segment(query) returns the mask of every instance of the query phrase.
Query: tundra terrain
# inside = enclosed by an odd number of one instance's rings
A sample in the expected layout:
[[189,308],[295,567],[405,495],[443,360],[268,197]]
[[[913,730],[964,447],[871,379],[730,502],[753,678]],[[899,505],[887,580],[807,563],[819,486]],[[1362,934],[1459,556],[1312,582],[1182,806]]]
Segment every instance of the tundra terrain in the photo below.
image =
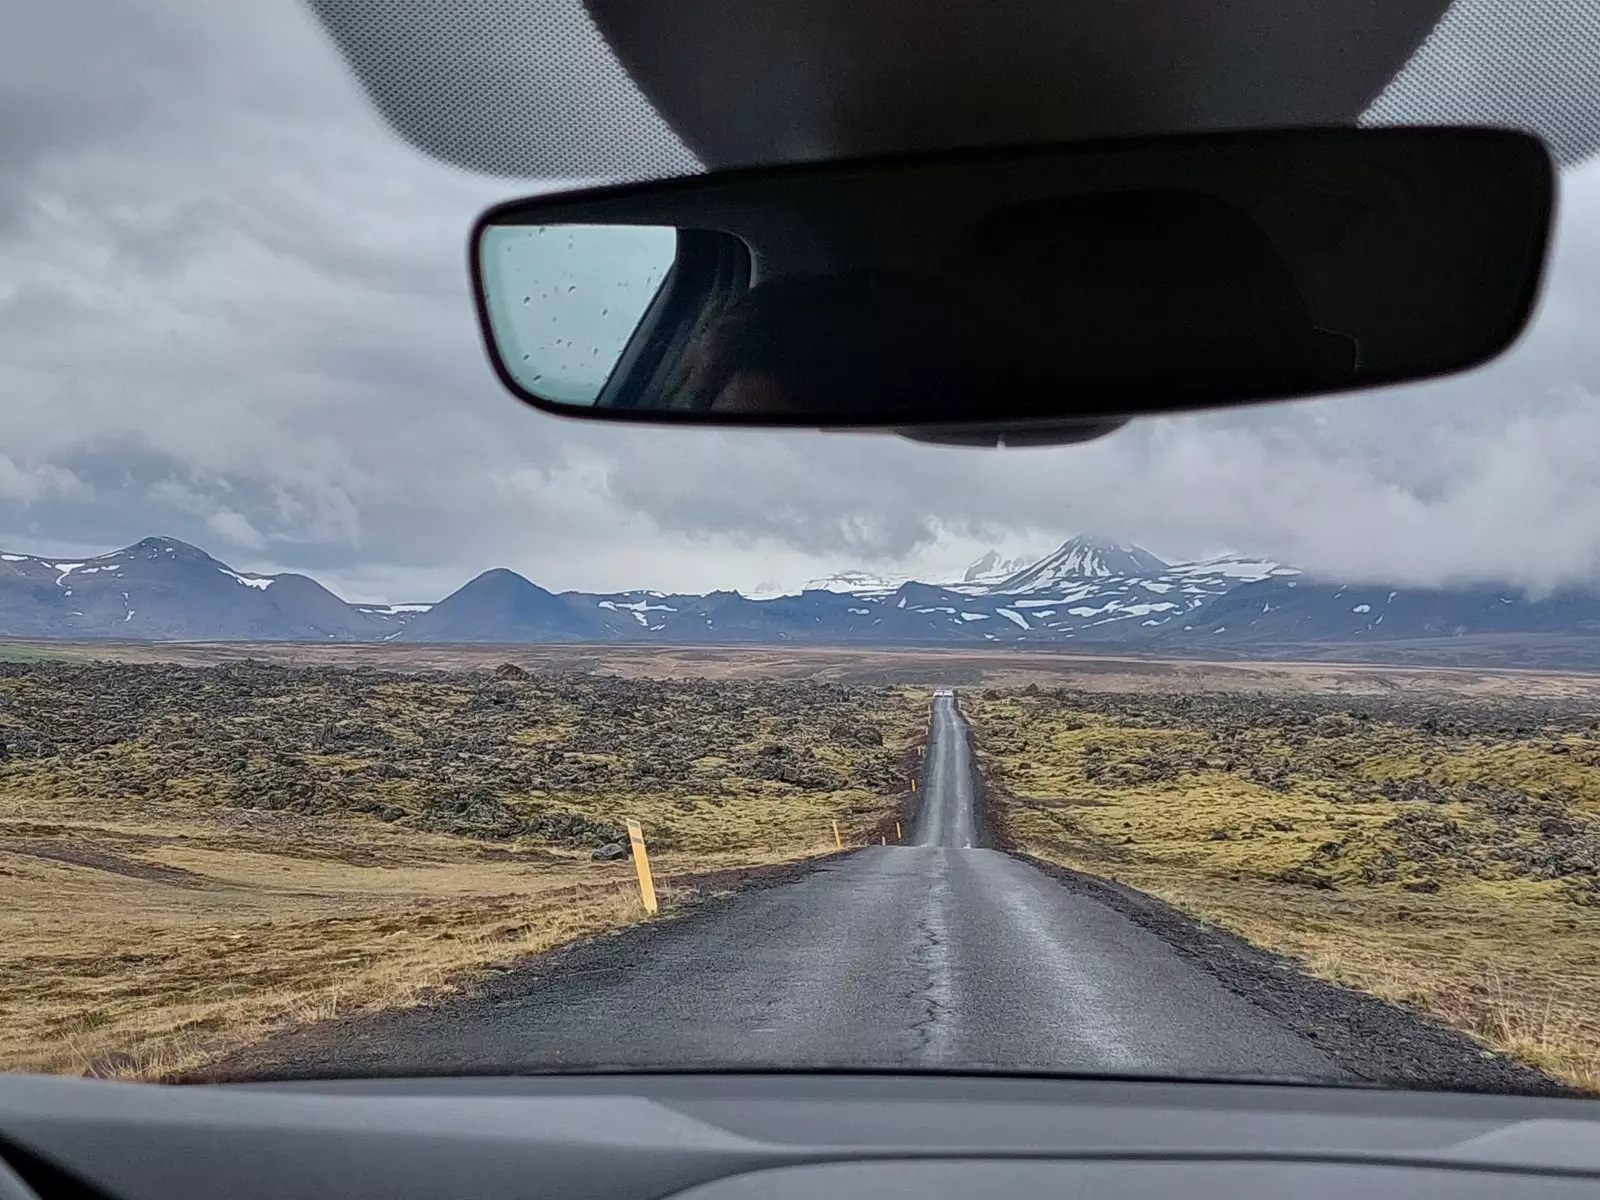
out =
[[422,1001],[533,951],[642,920],[633,866],[616,852],[629,816],[643,823],[665,909],[738,883],[747,869],[811,858],[834,849],[834,821],[849,844],[893,826],[927,721],[926,692],[796,681],[668,681],[500,670],[417,674],[248,662],[206,666],[31,663],[0,665],[0,1068],[162,1077],[275,1030],[340,1013]]
[[1600,705],[1584,700],[1438,693],[1380,696],[1268,694],[1114,693],[1030,686],[969,693],[966,705],[989,790],[989,812],[1004,843],[1043,860],[1127,884],[1299,961],[1310,972],[1425,1011],[1499,1048],[1590,1090],[1600,1086]]

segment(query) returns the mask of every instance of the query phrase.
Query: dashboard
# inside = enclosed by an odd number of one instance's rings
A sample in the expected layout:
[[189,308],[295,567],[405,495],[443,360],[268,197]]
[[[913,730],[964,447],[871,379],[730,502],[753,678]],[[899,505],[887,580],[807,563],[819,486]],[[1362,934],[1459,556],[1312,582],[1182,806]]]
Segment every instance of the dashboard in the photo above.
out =
[[1129,1200],[1156,1196],[1435,1197],[1593,1197],[1600,1186],[1600,1103],[1587,1100],[1401,1092],[1374,1089],[1105,1079],[927,1075],[634,1074],[406,1079],[172,1086],[0,1074],[0,1200],[158,1200],[335,1196],[345,1198],[551,1197],[818,1200],[855,1196],[910,1198],[1064,1196]]

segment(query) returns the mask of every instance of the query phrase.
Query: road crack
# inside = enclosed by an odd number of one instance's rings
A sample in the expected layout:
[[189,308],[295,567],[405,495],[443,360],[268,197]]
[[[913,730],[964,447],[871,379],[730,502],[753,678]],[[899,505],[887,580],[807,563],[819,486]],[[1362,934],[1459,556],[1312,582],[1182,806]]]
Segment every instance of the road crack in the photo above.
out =
[[940,876],[933,881],[924,910],[918,921],[912,960],[919,982],[910,996],[918,1015],[909,1028],[914,1038],[911,1058],[920,1065],[950,1062],[954,1022],[953,979],[950,939],[946,915],[950,893],[941,862]]

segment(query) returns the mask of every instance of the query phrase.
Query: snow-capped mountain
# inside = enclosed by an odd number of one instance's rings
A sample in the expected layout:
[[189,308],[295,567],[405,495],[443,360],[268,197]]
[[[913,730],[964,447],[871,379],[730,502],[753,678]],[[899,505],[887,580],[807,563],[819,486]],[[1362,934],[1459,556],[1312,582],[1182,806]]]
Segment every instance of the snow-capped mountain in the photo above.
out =
[[1224,644],[1354,643],[1386,640],[1458,638],[1471,635],[1562,634],[1577,637],[1600,636],[1600,598],[1591,592],[1568,589],[1534,599],[1515,589],[1484,585],[1450,588],[1405,588],[1382,584],[1341,584],[1276,577],[1245,583],[1162,632],[1165,640],[1192,642],[1203,639]]
[[[913,581],[907,574],[892,575],[855,570],[847,570],[832,575],[808,581],[797,592],[753,595],[746,593],[751,598],[771,599],[780,594],[801,594],[811,591],[823,591],[860,596],[883,596],[892,594],[903,585]],[[1037,560],[1030,558],[1002,558],[998,551],[991,549],[966,567],[960,579],[936,585],[967,594],[980,594],[1030,566]]]
[[705,594],[552,592],[507,569],[488,570],[436,604],[348,604],[305,575],[242,572],[175,538],[149,538],[118,551],[83,559],[0,553],[0,636],[33,638],[249,641],[560,642],[959,644],[1109,646],[1167,654],[1282,654],[1300,646],[1345,646],[1514,634],[1593,639],[1586,661],[1600,661],[1600,594],[1572,589],[1535,600],[1507,587],[1422,588],[1328,582],[1275,562],[1233,555],[1172,565],[1142,548],[1081,536],[1021,569],[991,553],[973,563],[960,580],[941,585],[846,571],[789,595],[754,597],[727,590]]
[[1030,558],[1002,558],[997,550],[991,549],[965,569],[961,579],[950,584],[953,589],[979,591],[998,583],[1026,569],[1037,560]]
[[268,575],[236,571],[198,548],[175,539],[152,537],[111,553],[78,560],[0,553],[0,633],[11,636],[141,639],[232,640],[366,639],[378,632],[374,620],[306,576],[292,573]]
[[800,592],[821,591],[842,594],[890,594],[908,580],[906,576],[881,575],[863,571],[849,570],[825,577],[808,581],[802,585]]
[[[950,622],[964,629],[981,629],[987,640],[1120,640],[1129,636],[1144,636],[1246,582],[1299,573],[1273,562],[1232,556],[1170,565],[1143,547],[1119,544],[1101,538],[1081,536],[1072,538],[1045,557],[988,582],[946,585],[967,599],[947,614]],[[975,625],[994,617],[1013,627]],[[931,611],[946,612],[951,604],[925,606]]]
[[1056,589],[1062,585],[1088,579],[1113,578],[1137,578],[1160,574],[1168,564],[1138,546],[1126,546],[1095,537],[1078,536],[1069,540],[1046,557],[994,583],[990,589],[997,593],[1022,594]]

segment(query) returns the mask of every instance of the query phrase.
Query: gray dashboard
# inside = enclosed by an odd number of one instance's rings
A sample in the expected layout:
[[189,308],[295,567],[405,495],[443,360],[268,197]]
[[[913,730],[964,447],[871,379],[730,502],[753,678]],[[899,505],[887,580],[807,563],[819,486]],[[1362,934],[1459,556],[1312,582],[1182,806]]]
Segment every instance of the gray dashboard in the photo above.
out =
[[686,1200],[805,1199],[850,1196],[918,1197],[1063,1195],[1102,1197],[1282,1195],[1388,1197],[1593,1196],[1600,1187],[1600,1105],[1592,1101],[1294,1086],[930,1075],[625,1075],[375,1080],[168,1087],[30,1076],[0,1076],[0,1153],[13,1177],[0,1180],[0,1200],[30,1195],[46,1200],[310,1197],[681,1197]]

